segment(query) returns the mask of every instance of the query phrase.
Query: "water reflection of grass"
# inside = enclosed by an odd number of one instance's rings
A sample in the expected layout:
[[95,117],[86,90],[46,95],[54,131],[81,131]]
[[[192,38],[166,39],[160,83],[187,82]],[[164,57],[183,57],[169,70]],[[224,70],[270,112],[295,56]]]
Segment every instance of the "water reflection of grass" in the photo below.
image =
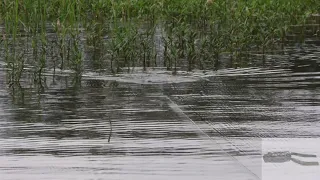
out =
[[[246,65],[247,61],[242,53],[253,49],[262,53],[273,49],[279,44],[283,45],[292,24],[301,24],[302,31],[306,30],[304,24],[308,23],[307,18],[310,14],[319,12],[320,2],[313,0],[289,0],[283,1],[241,0],[237,1],[227,0],[182,0],[178,1],[162,0],[122,0],[118,1],[108,0],[51,0],[47,1],[39,0],[2,0],[0,4],[1,21],[4,27],[2,31],[2,45],[5,50],[4,56],[12,72],[12,81],[18,82],[26,63],[31,64],[35,69],[35,78],[41,82],[41,75],[46,68],[70,69],[80,74],[83,70],[83,64],[86,52],[93,49],[94,54],[90,60],[95,69],[108,69],[112,72],[118,72],[124,67],[142,66],[145,68],[151,66],[164,66],[171,70],[176,71],[177,67],[185,66],[189,71],[195,68],[206,69],[218,69],[223,54],[228,53],[231,61],[231,66]],[[300,33],[300,39],[304,39],[304,33]],[[162,47],[160,50],[156,42],[160,42]]]

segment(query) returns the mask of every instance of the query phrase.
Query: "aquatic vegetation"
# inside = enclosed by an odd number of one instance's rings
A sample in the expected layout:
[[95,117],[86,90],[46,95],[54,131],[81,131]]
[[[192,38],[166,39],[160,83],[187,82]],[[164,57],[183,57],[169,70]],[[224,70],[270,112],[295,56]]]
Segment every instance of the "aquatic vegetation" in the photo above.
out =
[[[183,0],[179,1],[161,0],[122,0],[118,1],[110,0],[24,0],[1,0],[0,5],[0,17],[1,25],[3,57],[6,61],[12,75],[11,82],[18,82],[26,65],[34,67],[34,77],[37,81],[41,80],[43,72],[47,69],[56,68],[73,71],[80,76],[86,65],[97,70],[105,70],[114,73],[142,65],[145,70],[149,67],[156,66],[164,66],[175,73],[180,67],[191,71],[195,69],[218,69],[223,57],[229,57],[231,67],[241,66],[247,63],[246,55],[248,51],[256,51],[263,54],[267,51],[279,48],[283,49],[287,43],[289,34],[294,34],[297,41],[304,42],[307,33],[311,32],[317,35],[320,28],[317,19],[310,19],[311,15],[319,13],[320,2],[315,0],[289,0],[285,1],[259,0],[241,0],[237,1],[225,0]],[[311,29],[309,23],[313,24]]]

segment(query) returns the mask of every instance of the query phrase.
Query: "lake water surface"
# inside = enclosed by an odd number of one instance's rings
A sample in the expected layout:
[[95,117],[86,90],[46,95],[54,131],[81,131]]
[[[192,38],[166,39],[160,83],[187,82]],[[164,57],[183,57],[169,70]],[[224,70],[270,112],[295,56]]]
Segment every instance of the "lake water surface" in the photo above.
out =
[[[191,179],[251,180],[258,179],[290,179],[290,167],[297,174],[293,176],[299,180],[299,176],[314,179],[320,175],[319,166],[303,166],[294,162],[272,163],[266,166],[262,156],[271,150],[280,151],[292,151],[319,155],[311,160],[320,162],[320,146],[315,145],[320,135],[320,86],[319,55],[310,58],[316,65],[294,63],[288,68],[271,66],[256,68],[225,69],[212,72],[196,71],[192,73],[182,72],[176,76],[172,76],[167,71],[151,70],[147,73],[138,72],[128,75],[109,76],[88,72],[84,73],[80,86],[72,86],[72,77],[65,73],[57,73],[54,77],[48,72],[45,85],[41,87],[33,85],[27,79],[18,86],[9,87],[6,83],[6,73],[3,68],[0,72],[0,180],[67,179],[149,179]],[[298,55],[294,62],[299,62],[304,55]],[[283,174],[275,173],[275,171],[289,171]],[[290,61],[279,61],[279,65]],[[310,142],[309,146],[303,142]]]

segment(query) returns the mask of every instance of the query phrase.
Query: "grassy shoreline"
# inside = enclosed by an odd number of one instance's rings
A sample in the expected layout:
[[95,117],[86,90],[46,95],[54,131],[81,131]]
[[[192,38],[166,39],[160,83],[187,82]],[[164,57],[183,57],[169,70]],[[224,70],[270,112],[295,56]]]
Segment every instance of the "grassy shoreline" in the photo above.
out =
[[[199,69],[218,69],[220,55],[226,52],[231,53],[232,62],[238,65],[242,58],[242,52],[253,50],[263,52],[278,48],[279,44],[283,45],[286,40],[286,35],[292,31],[289,26],[298,24],[303,25],[309,23],[308,16],[320,13],[320,1],[312,0],[288,0],[284,1],[266,0],[178,0],[174,1],[168,0],[76,0],[1,0],[0,5],[0,21],[3,27],[1,34],[2,40],[0,45],[5,50],[4,57],[13,75],[10,80],[19,82],[25,63],[32,64],[35,68],[36,79],[41,80],[41,75],[45,68],[49,67],[73,70],[81,74],[83,67],[83,61],[89,48],[93,53],[91,59],[93,69],[109,69],[114,73],[120,71],[122,67],[142,66],[146,68],[152,66],[165,66],[169,70],[175,71],[182,64],[186,64],[188,70]],[[301,41],[306,37],[301,32]]]

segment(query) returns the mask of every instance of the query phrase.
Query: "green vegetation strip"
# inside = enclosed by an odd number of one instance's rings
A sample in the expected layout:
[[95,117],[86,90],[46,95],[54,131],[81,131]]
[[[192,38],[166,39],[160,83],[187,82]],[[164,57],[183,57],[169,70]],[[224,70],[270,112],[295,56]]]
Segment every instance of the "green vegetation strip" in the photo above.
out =
[[248,62],[242,59],[243,53],[252,50],[262,52],[278,48],[279,44],[284,45],[286,40],[286,35],[297,30],[297,28],[293,29],[291,25],[301,25],[300,39],[304,39],[304,24],[314,24],[312,33],[319,37],[319,19],[317,15],[320,11],[320,1],[316,0],[170,0],[1,0],[0,4],[1,40],[1,45],[5,51],[3,55],[11,71],[11,81],[16,83],[20,80],[25,64],[30,64],[36,69],[35,76],[35,81],[41,81],[41,75],[45,68],[71,69],[80,74],[83,70],[84,54],[88,51],[93,51],[93,57],[89,58],[93,69],[108,69],[114,73],[121,71],[125,67],[143,66],[144,68],[152,66],[164,66],[174,72],[183,65],[189,70],[198,69],[215,69],[219,67],[221,54],[230,54],[231,64],[244,65]]

